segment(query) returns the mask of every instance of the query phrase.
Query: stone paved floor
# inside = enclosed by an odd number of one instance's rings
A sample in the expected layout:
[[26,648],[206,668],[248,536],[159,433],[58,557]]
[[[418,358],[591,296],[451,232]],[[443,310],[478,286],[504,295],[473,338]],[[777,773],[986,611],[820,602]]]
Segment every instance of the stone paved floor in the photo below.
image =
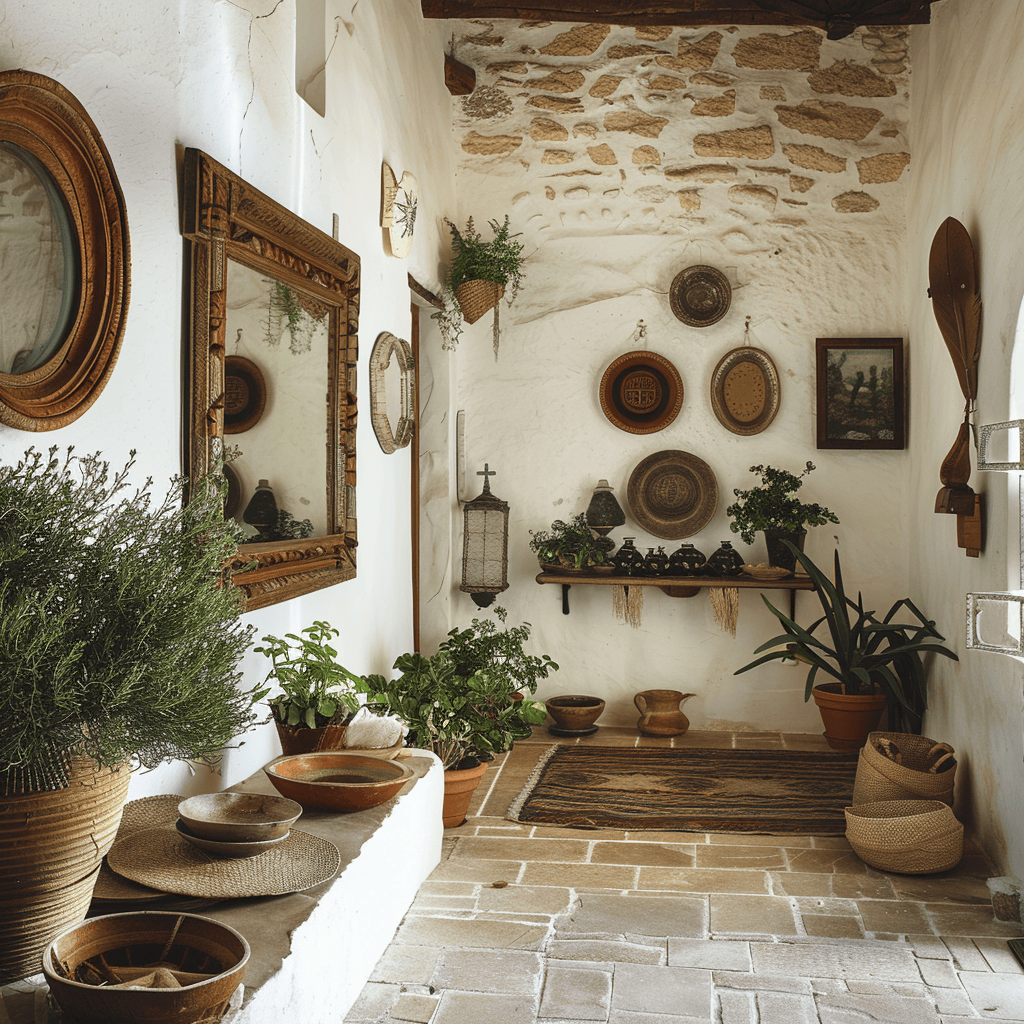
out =
[[[489,769],[466,824],[445,834],[443,861],[426,881],[346,1021],[351,1023],[399,1021],[426,1024],[584,1023],[637,1024],[964,1024],[967,1019],[1024,1022],[1024,973],[1006,946],[1006,938],[1024,934],[1024,929],[994,920],[986,880],[994,872],[981,850],[968,840],[960,867],[940,876],[903,876],[875,871],[859,860],[842,837],[756,836],[689,833],[634,833],[521,826],[503,818],[540,750],[556,740],[543,729]],[[812,735],[691,732],[675,741],[639,738],[634,730],[604,728],[581,743],[817,748],[825,741]]]

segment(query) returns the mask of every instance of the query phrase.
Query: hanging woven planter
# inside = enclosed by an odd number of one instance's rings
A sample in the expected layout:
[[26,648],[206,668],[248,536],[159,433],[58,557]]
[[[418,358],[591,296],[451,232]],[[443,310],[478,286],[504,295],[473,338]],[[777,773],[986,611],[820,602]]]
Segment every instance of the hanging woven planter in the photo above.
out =
[[463,282],[455,290],[455,295],[460,307],[464,320],[471,324],[480,319],[486,312],[495,307],[504,294],[504,285],[488,280],[475,279]]

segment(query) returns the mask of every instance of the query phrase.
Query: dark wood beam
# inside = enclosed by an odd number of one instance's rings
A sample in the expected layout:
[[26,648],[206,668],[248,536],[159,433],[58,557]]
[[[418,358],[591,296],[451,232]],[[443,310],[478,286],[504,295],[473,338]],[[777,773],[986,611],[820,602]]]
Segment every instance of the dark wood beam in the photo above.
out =
[[446,54],[444,64],[445,83],[451,95],[455,96],[471,94],[475,87],[476,74],[474,69],[459,61],[450,54]]

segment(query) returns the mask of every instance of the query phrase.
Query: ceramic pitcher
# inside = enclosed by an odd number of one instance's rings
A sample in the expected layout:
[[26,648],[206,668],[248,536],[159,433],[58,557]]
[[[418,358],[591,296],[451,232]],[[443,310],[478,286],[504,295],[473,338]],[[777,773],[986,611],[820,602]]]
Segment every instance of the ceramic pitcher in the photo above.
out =
[[652,689],[638,692],[634,698],[634,703],[642,715],[637,722],[637,729],[642,733],[654,736],[669,736],[682,735],[688,730],[689,720],[680,707],[681,702],[695,694],[666,689]]

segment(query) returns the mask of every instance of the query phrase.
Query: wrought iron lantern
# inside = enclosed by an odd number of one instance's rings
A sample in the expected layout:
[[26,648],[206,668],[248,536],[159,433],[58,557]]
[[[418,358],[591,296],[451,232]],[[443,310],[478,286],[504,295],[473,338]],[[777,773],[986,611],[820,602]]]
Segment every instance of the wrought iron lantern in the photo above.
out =
[[484,477],[482,493],[464,506],[463,568],[460,590],[469,594],[480,608],[490,606],[495,596],[508,588],[507,573],[508,503],[491,494],[489,476],[497,474],[485,464],[484,470],[476,474]]

